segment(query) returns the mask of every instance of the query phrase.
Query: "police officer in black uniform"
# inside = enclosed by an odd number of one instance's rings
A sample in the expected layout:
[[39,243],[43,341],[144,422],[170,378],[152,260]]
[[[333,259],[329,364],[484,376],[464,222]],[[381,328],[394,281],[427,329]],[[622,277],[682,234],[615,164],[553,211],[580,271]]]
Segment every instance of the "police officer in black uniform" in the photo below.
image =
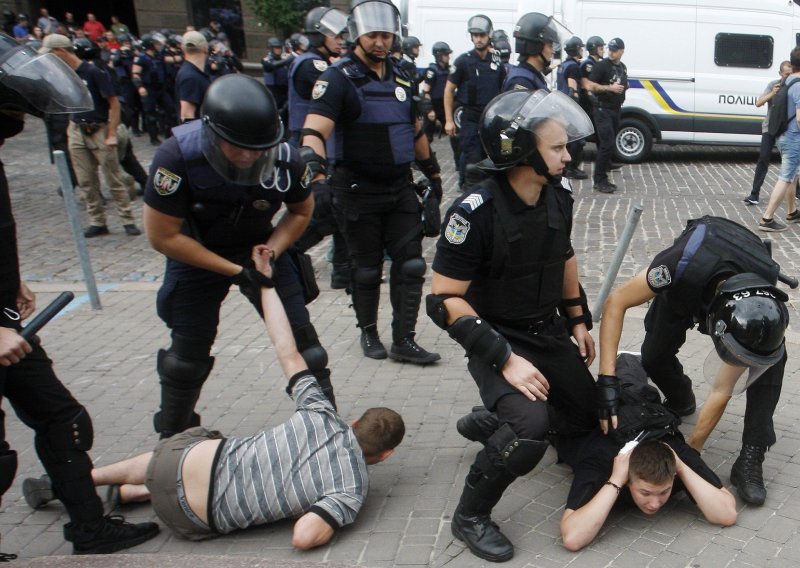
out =
[[[159,124],[164,120],[168,120],[174,111],[175,107],[171,94],[165,91],[165,83],[166,79],[163,61],[159,59],[158,55],[161,45],[153,35],[147,34],[141,38],[141,46],[143,50],[136,59],[132,67],[132,80],[136,87],[141,100],[146,129],[152,145],[160,144],[159,133]],[[171,122],[170,127],[175,124]]]
[[418,88],[422,78],[417,69],[416,60],[420,53],[420,49],[422,45],[419,39],[414,36],[408,36],[403,38],[401,43],[402,57],[399,64],[401,68],[407,75],[413,79],[414,91],[415,96],[419,92]]
[[[710,335],[722,360],[739,367],[761,366],[762,375],[748,387],[741,451],[731,470],[731,480],[744,502],[762,505],[766,497],[762,468],[765,452],[776,440],[772,418],[780,396],[787,357],[784,342],[784,333],[788,322],[787,295],[776,287],[780,267],[772,260],[769,250],[759,237],[740,225],[723,218],[707,216],[692,221],[670,247],[656,255],[648,268],[616,290],[606,299],[600,333],[600,362],[598,382],[598,401],[601,419],[616,415],[619,386],[616,376],[616,354],[626,309],[652,300],[644,321],[646,333],[642,346],[642,363],[649,376],[666,397],[665,405],[682,416],[693,414],[696,406],[691,380],[685,373],[677,355],[686,340],[686,331],[697,325],[701,333]],[[716,421],[706,420],[702,413],[690,442],[699,451]]]
[[[425,129],[429,144],[432,140],[437,119],[443,128],[446,122],[446,117],[444,109],[444,95],[446,83],[451,70],[450,59],[452,52],[447,42],[434,42],[432,49],[434,60],[425,71],[420,87],[422,96],[429,99],[432,105],[433,117],[428,116],[425,125]],[[449,137],[454,159],[454,164],[458,165],[459,159],[458,136]]]
[[295,56],[285,56],[283,50],[283,43],[276,37],[271,37],[267,43],[268,53],[261,61],[263,72],[263,79],[265,84],[269,89],[281,109],[288,101],[288,97],[289,71]]
[[348,30],[356,45],[338,62],[323,73],[314,87],[311,106],[303,129],[303,148],[316,183],[324,183],[326,172],[326,139],[335,135],[335,168],[331,176],[334,212],[351,254],[353,305],[361,332],[361,346],[366,357],[383,359],[388,355],[378,335],[377,320],[384,249],[392,259],[390,275],[390,298],[393,310],[392,327],[393,340],[388,356],[395,360],[425,365],[440,359],[439,354],[428,352],[417,344],[414,337],[426,266],[422,253],[422,228],[419,203],[411,179],[410,165],[415,160],[441,197],[439,167],[421,128],[414,102],[411,80],[388,57],[393,40],[400,32],[399,11],[389,0],[356,0],[351,10]]
[[[280,141],[283,133],[274,98],[263,84],[245,75],[235,74],[217,79],[208,89],[201,112],[202,118],[172,129],[174,135],[157,150],[145,194],[144,222],[151,245],[167,257],[166,274],[156,302],[159,315],[171,330],[172,345],[158,353],[157,368],[161,382],[161,410],[155,415],[155,428],[164,438],[199,424],[200,418],[193,410],[215,360],[209,354],[217,332],[220,306],[233,282],[258,308],[259,288],[273,285],[280,291],[301,354],[332,402],[333,398],[326,352],[320,344],[306,308],[298,261],[289,248],[309,223],[314,201],[303,181],[304,166],[294,149]],[[249,262],[252,245],[265,242],[272,250],[278,273],[274,284],[261,279]],[[270,222],[283,204],[288,209],[275,227]]]
[[[583,41],[578,36],[573,36],[565,42],[564,49],[568,57],[559,65],[557,77],[557,86],[558,90],[568,95],[580,104],[581,74],[580,68],[584,45]],[[564,177],[576,179],[588,179],[588,174],[580,168],[583,161],[583,149],[585,144],[585,140],[577,140],[568,147],[572,160],[564,173]]]
[[499,55],[502,63],[508,73],[513,66],[510,62],[511,54],[512,52],[510,43],[506,35],[497,39],[492,41],[493,48]]
[[[35,309],[35,296],[20,278],[15,223],[10,201],[8,181],[0,163],[0,395],[8,399],[20,419],[35,431],[35,450],[50,478],[22,484],[26,500],[35,505],[39,502],[34,486],[41,486],[51,499],[54,493],[63,503],[71,520],[64,527],[64,537],[73,543],[74,553],[109,553],[142,543],[159,533],[156,523],[130,524],[116,518],[104,516],[103,505],[95,491],[91,477],[92,463],[88,454],[93,442],[92,421],[86,409],[77,401],[55,375],[51,362],[38,339],[27,341],[20,336],[21,324]],[[0,36],[0,143],[22,131],[26,112],[40,118],[47,114],[89,111],[92,107],[92,101],[86,88],[74,72],[51,54],[36,57],[32,49],[19,44],[9,36]],[[11,487],[17,468],[17,455],[5,440],[4,413],[0,410],[0,497]],[[0,554],[0,561],[7,561],[16,556]]]
[[[296,147],[300,146],[301,132],[312,98],[312,91],[316,82],[329,65],[339,58],[347,23],[347,16],[336,8],[317,7],[310,10],[305,19],[304,32],[310,43],[310,49],[296,58],[289,75],[289,124],[290,132],[289,143]],[[300,251],[304,252],[319,243],[328,235],[332,236],[333,248],[331,289],[346,289],[350,284],[350,276],[351,266],[347,246],[344,238],[338,230],[332,207],[332,197],[328,184],[313,184],[315,204],[314,214],[309,226],[294,246]],[[326,147],[326,154],[332,157],[335,153],[333,138],[330,138]]]
[[487,16],[478,14],[468,20],[468,29],[474,49],[459,56],[454,63],[454,68],[448,78],[444,95],[444,104],[446,120],[444,127],[448,136],[456,136],[456,125],[453,117],[455,109],[454,101],[457,97],[462,109],[461,124],[458,132],[460,154],[458,163],[459,177],[459,186],[463,187],[467,165],[477,163],[485,156],[478,134],[480,114],[491,99],[500,93],[506,75],[506,71],[498,54],[492,50],[490,36],[493,30],[492,22]]
[[550,90],[544,76],[549,73],[552,60],[560,58],[561,47],[557,28],[552,17],[546,16],[540,13],[533,12],[522,16],[515,27],[514,35],[515,41],[515,52],[519,54],[519,64],[510,69],[503,85],[503,92],[514,89],[537,90]]
[[594,344],[586,325],[591,320],[579,286],[577,260],[571,244],[572,200],[568,182],[560,177],[569,158],[565,144],[591,133],[591,122],[577,104],[560,92],[513,90],[500,95],[487,106],[481,118],[480,136],[490,158],[479,163],[484,177],[470,185],[448,210],[433,265],[432,294],[427,297],[428,315],[467,351],[469,370],[477,384],[486,409],[497,413],[501,427],[488,433],[471,468],[451,524],[454,536],[464,542],[476,556],[492,561],[505,561],[513,557],[514,547],[489,517],[508,486],[518,477],[529,473],[544,455],[548,445],[544,437],[555,425],[550,423],[548,404],[569,417],[573,429],[559,428],[562,436],[583,434],[595,428],[594,381],[587,367],[594,358]]
[[590,36],[586,42],[586,58],[580,63],[580,104],[583,109],[592,119],[594,126],[594,109],[595,103],[592,88],[593,84],[589,78],[594,65],[603,58],[605,51],[605,42],[600,36]]
[[607,45],[608,55],[593,66],[589,79],[592,83],[590,87],[595,97],[594,119],[597,128],[596,132],[598,147],[593,176],[594,189],[603,193],[613,193],[617,188],[616,184],[609,181],[608,174],[611,169],[616,137],[619,126],[622,106],[628,86],[627,67],[620,61],[626,47],[620,38],[613,38]]

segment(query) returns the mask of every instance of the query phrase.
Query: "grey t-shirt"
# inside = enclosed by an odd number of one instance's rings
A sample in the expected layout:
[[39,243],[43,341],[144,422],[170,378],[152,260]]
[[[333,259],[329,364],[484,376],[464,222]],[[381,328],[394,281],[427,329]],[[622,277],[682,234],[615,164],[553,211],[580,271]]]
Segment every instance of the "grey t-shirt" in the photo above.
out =
[[[767,102],[767,112],[764,119],[762,123],[762,134],[768,132],[768,125],[769,115],[773,105],[772,99]],[[765,96],[770,93],[775,85],[779,83],[782,79],[776,79],[769,82],[763,93],[758,98]]]

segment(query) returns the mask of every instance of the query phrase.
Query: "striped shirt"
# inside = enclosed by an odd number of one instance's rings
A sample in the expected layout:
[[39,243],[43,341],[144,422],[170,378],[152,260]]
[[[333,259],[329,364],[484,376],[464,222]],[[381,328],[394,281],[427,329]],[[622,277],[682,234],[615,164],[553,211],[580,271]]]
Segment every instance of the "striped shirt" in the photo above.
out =
[[368,485],[366,462],[352,429],[338,415],[319,387],[313,375],[308,374],[295,383],[292,394],[298,409],[287,422],[249,437],[227,439],[224,443],[216,466],[211,514],[217,531],[224,534],[234,530],[299,516],[310,511],[317,513],[335,529],[353,522],[367,495]]

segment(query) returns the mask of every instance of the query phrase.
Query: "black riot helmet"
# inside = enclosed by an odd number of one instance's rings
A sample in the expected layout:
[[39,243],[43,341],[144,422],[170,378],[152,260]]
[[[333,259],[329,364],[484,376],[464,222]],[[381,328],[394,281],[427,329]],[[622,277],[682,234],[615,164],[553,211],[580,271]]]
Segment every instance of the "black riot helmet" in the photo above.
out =
[[316,47],[321,47],[324,43],[325,37],[334,38],[340,35],[346,30],[347,22],[347,18],[345,14],[336,8],[332,8],[319,6],[312,9],[306,15],[303,32],[310,41],[311,46]]
[[565,144],[589,136],[593,131],[591,120],[575,101],[566,95],[558,91],[548,93],[547,91],[512,90],[500,94],[487,104],[482,114],[479,125],[480,140],[489,158],[478,165],[482,169],[494,171],[509,169],[519,164],[529,165],[540,175],[553,180],[537,148],[537,132],[548,122],[554,122],[560,125],[566,134]]
[[452,53],[452,50],[447,42],[438,41],[433,44],[432,50],[432,54],[435,60],[438,61],[440,56],[446,54],[448,55]]
[[587,39],[586,44],[586,48],[588,55],[591,55],[597,57],[597,48],[605,46],[605,42],[601,37],[597,36],[592,36]]
[[157,37],[153,34],[144,34],[140,39],[140,44],[143,50],[157,50],[159,46],[159,41]]
[[491,40],[493,44],[498,40],[505,39],[507,42],[509,39],[509,37],[504,29],[498,29],[493,31],[491,34]]
[[[278,145],[283,137],[283,127],[275,100],[266,86],[251,77],[241,74],[229,74],[216,79],[207,90],[201,109],[203,128],[202,146],[204,155],[214,169],[227,180],[242,185],[253,185],[264,182],[272,176]],[[223,141],[240,149],[262,151],[262,155],[250,165],[238,166],[229,159],[222,148]]]
[[91,110],[93,106],[91,97],[84,83],[67,64],[51,53],[38,54],[30,46],[22,45],[5,33],[0,33],[0,109],[22,112],[41,117],[46,113],[52,114],[77,113]]
[[412,53],[412,49],[416,48],[420,48],[422,44],[418,38],[414,36],[410,36],[402,38],[402,50],[404,54],[410,57],[417,57]]
[[777,288],[755,273],[745,273],[732,276],[722,283],[710,306],[706,322],[708,332],[711,336],[717,353],[722,360],[731,365],[741,367],[769,367],[782,359],[785,353],[784,336],[789,320],[788,312],[784,302],[788,300],[786,293]]
[[290,37],[288,41],[291,50],[296,51],[300,50],[303,51],[307,51],[310,44],[308,39],[305,35],[298,33],[293,33]]
[[357,42],[357,38],[370,32],[383,32],[392,33],[398,38],[401,34],[400,13],[395,5],[389,0],[353,0],[348,23],[348,32],[351,40]]
[[100,50],[99,46],[87,38],[76,38],[73,42],[73,50],[77,57],[78,57],[82,60],[89,61],[96,59],[100,54]]
[[472,17],[468,20],[468,33],[473,34],[487,34],[491,35],[493,31],[493,25],[491,19],[483,14],[479,14]]
[[554,51],[554,56],[557,60],[560,56],[561,47],[558,30],[553,18],[537,12],[531,12],[522,16],[518,22],[513,33],[515,40],[515,52],[522,56],[537,55],[541,54],[546,43],[551,43]]
[[580,55],[580,50],[585,46],[582,40],[577,36],[573,36],[565,42],[564,47],[565,52],[570,56],[574,57]]
[[505,37],[501,37],[493,41],[493,46],[495,50],[499,55],[503,63],[507,63],[510,61],[511,53],[511,46],[509,40]]
[[276,37],[272,37],[268,40],[267,45],[267,47],[271,49],[274,48],[283,48],[283,44],[280,39]]

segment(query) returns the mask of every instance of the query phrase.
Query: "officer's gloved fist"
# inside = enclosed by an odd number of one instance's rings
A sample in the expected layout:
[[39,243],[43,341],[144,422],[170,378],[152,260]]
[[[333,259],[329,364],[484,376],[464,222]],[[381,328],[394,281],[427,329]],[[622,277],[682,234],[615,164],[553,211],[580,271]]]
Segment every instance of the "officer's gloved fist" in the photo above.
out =
[[260,272],[253,267],[247,267],[243,267],[241,272],[232,278],[233,283],[239,286],[240,291],[253,305],[257,310],[259,314],[263,317],[263,311],[261,305],[261,288],[274,288],[274,281]]
[[619,379],[615,376],[611,375],[599,375],[595,385],[596,406],[600,420],[609,420],[617,415],[619,403],[621,388]]
[[326,216],[331,212],[332,206],[332,188],[325,178],[312,182],[311,187],[314,197],[315,206],[314,213],[315,217]]
[[442,182],[440,176],[435,178],[429,178],[429,184],[437,201],[441,202],[443,195]]

